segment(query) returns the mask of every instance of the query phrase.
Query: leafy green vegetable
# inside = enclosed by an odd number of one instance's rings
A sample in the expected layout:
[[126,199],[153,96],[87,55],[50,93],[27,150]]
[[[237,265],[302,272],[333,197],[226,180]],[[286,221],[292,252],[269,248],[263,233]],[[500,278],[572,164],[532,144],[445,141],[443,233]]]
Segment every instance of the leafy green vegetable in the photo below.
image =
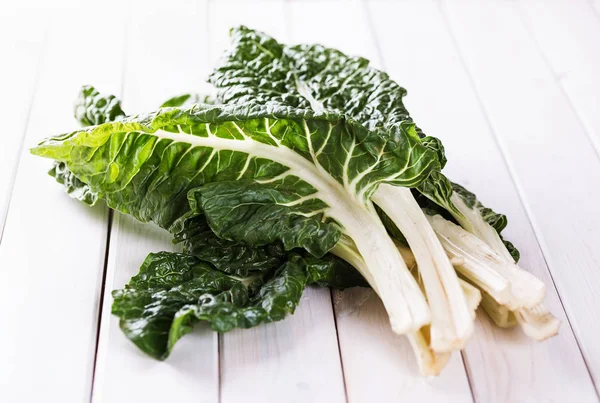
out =
[[[82,87],[74,105],[74,115],[77,121],[83,126],[96,125],[117,120],[126,116],[122,109],[120,100],[113,95],[107,94],[101,94],[92,86],[87,85]],[[98,195],[90,189],[88,185],[80,180],[69,170],[64,162],[55,161],[52,168],[49,173],[59,183],[63,185],[68,195],[89,205],[95,205],[98,199]]]
[[261,281],[260,277],[245,279],[234,278],[214,269],[209,265],[190,255],[162,252],[149,255],[142,266],[138,275],[133,277],[125,289],[113,292],[114,301],[112,313],[120,317],[120,326],[127,336],[142,350],[156,358],[163,359],[169,354],[177,340],[191,331],[194,323],[201,320],[209,322],[214,331],[225,332],[237,327],[248,328],[266,322],[283,319],[286,314],[293,312],[299,301],[307,281],[306,273],[301,264],[291,261],[285,263],[271,279],[259,287],[254,287],[252,283]]
[[63,185],[66,191],[69,196],[91,206],[95,205],[98,199],[97,194],[91,191],[90,187],[72,174],[64,162],[55,162],[49,173],[50,176],[54,177],[57,182]]
[[[242,26],[231,30],[232,46],[209,79],[218,90],[218,99],[227,104],[250,101],[263,103],[273,101],[301,108],[311,108],[317,111],[330,110],[345,114],[370,129],[388,128],[401,123],[413,122],[402,101],[407,92],[384,73],[369,66],[369,61],[360,57],[350,57],[336,50],[319,45],[308,45],[286,46],[264,34]],[[423,139],[422,144],[434,151],[442,168],[446,162],[443,145],[438,139],[426,136],[416,127],[416,133]],[[424,189],[429,194],[434,186],[443,179],[437,170],[438,177]],[[451,205],[450,199],[444,199],[444,204]],[[269,80],[262,79],[268,73]],[[442,199],[435,198],[436,203]]]
[[121,107],[121,101],[113,95],[105,95],[101,94],[92,86],[83,86],[81,90],[78,98],[75,104],[75,119],[84,126],[98,125],[107,122],[112,122],[126,116]]
[[[319,45],[308,45],[286,46],[265,34],[242,26],[231,30],[232,45],[210,78],[217,89],[218,98],[224,103],[244,102],[250,100],[257,102],[277,101],[289,105],[306,108],[311,107],[316,110],[333,110],[347,115],[369,128],[385,128],[400,122],[413,122],[403,103],[406,90],[390,79],[386,73],[371,67],[365,58],[348,56],[336,50]],[[438,208],[432,203],[426,203],[428,208],[448,211],[469,229],[471,225],[454,206],[451,197],[458,185],[452,183],[435,169],[418,188],[421,193],[443,208]],[[443,145],[437,138],[425,135],[417,128],[417,132],[422,139],[422,144],[437,154],[439,163],[442,169],[446,162]],[[496,214],[490,209],[485,209],[486,220],[499,232],[506,226],[497,225],[492,216],[504,216]],[[505,242],[512,255],[518,260],[518,252],[511,243]],[[269,80],[262,79],[268,71]]]
[[318,282],[325,285],[340,285],[349,283],[346,271],[349,266],[331,256],[325,259],[303,258],[297,254],[291,254],[287,260],[270,275],[256,274],[242,278],[224,273],[195,257],[187,254],[162,252],[149,254],[139,271],[122,290],[113,291],[114,302],[111,311],[120,318],[120,328],[141,350],[158,359],[164,359],[169,355],[177,341],[192,330],[194,324],[200,321],[207,321],[214,331],[226,332],[236,328],[249,328],[261,323],[282,320],[288,313],[293,313],[307,284]]
[[[414,125],[402,101],[406,92],[384,73],[370,67],[368,61],[362,58],[349,57],[336,50],[317,45],[284,46],[264,34],[243,27],[232,30],[232,47],[210,78],[211,82],[216,86],[218,99],[227,105],[250,100],[261,103],[276,102],[303,108],[311,108],[317,112],[330,111],[344,114],[370,130],[381,130],[382,135],[394,140],[394,132],[390,129],[399,125],[409,125],[414,128],[413,135],[421,140],[420,144],[433,154],[440,169],[434,169],[417,187],[422,193],[458,217],[463,214],[455,208],[451,199],[452,183],[439,171],[446,161],[443,146],[438,139],[427,137]],[[385,214],[384,221],[393,222],[403,236],[395,236],[400,241],[406,240],[415,254],[425,286],[426,293],[432,312],[432,345],[440,352],[462,347],[473,330],[471,314],[454,270],[431,228],[410,193],[401,188],[383,184],[368,194]],[[268,72],[269,80],[263,79]]]
[[86,128],[45,140],[31,152],[56,160],[51,173],[72,197],[90,205],[102,199],[111,207],[170,231],[185,253],[158,252],[149,255],[140,270],[122,290],[114,291],[113,313],[119,317],[122,330],[140,349],[161,360],[168,356],[177,340],[191,331],[195,323],[203,321],[219,332],[280,320],[295,309],[307,284],[341,288],[370,284],[379,295],[389,315],[393,331],[407,335],[424,374],[438,374],[454,350],[462,349],[473,330],[474,312],[481,299],[481,291],[457,277],[454,267],[486,295],[484,306],[498,323],[508,324],[512,316],[528,335],[540,340],[555,334],[559,323],[541,303],[545,285],[515,265],[519,253],[498,235],[506,225],[506,217],[483,206],[471,192],[449,181],[440,171],[447,162],[442,142],[425,134],[414,124],[402,101],[406,91],[382,72],[370,67],[368,61],[317,45],[286,46],[261,33],[242,27],[232,30],[233,46],[209,80],[217,87],[217,100],[189,93],[166,100],[158,111],[126,118],[117,97],[99,94],[93,87],[84,86],[75,107],[75,118]]
[[201,260],[210,263],[220,271],[241,277],[246,277],[255,273],[265,273],[281,265],[286,260],[286,253],[281,242],[260,246],[250,245],[244,242],[236,242],[217,237],[209,226],[204,215],[199,215],[186,221],[182,230],[175,235],[175,242],[182,244],[184,252],[195,256]]
[[[320,113],[269,103],[223,106],[194,105],[190,108],[173,108],[76,131],[44,141],[31,152],[66,163],[69,169],[112,207],[129,214],[144,222],[152,221],[173,233],[181,232],[185,221],[199,213],[192,209],[188,195],[191,190],[202,193],[226,181],[232,192],[218,196],[223,203],[227,197],[238,198],[233,182],[247,186],[251,183],[254,191],[247,195],[257,205],[264,203],[264,196],[278,193],[280,197],[271,208],[281,217],[285,213],[288,218],[281,221],[275,234],[266,226],[248,227],[259,220],[237,222],[231,231],[220,228],[223,238],[259,245],[281,240],[288,249],[302,246],[319,256],[331,249],[342,232],[350,237],[369,265],[371,273],[361,273],[379,290],[395,330],[401,332],[428,322],[429,312],[424,299],[393,243],[386,234],[369,200],[369,196],[383,183],[405,186],[416,186],[433,170],[439,169],[435,153],[423,146],[412,124],[408,123],[391,127],[393,134],[374,132],[334,114]],[[263,208],[245,211],[258,217],[267,210]],[[389,267],[396,267],[404,274],[390,273]],[[300,229],[311,235],[294,237]],[[218,209],[207,209],[210,214],[220,214]],[[207,215],[210,226],[218,225]]]
[[310,215],[314,212],[325,210],[329,206],[321,200],[314,198],[315,189],[289,176],[279,181],[273,182],[268,187],[252,180],[227,181],[210,183],[189,192],[188,196],[193,206],[201,205],[197,211],[205,214],[213,231],[221,238],[242,241],[255,245],[264,245],[279,241],[283,243],[285,250],[303,248],[315,256],[320,257],[332,249],[339,240],[341,232],[339,227],[325,221],[322,214]]

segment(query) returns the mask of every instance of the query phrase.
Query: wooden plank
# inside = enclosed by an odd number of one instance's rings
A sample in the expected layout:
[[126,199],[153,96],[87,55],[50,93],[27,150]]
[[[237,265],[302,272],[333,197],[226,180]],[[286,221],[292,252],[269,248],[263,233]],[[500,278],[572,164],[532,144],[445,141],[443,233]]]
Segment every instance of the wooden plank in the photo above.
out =
[[[395,3],[372,2],[373,14],[386,69],[400,83],[408,88],[407,105],[417,123],[429,134],[443,139],[448,158],[447,173],[454,180],[464,184],[481,198],[485,204],[507,214],[510,223],[506,233],[522,252],[521,265],[543,279],[548,287],[547,305],[565,322],[565,316],[535,236],[499,149],[487,123],[450,37],[444,26],[444,20],[436,3],[411,1]],[[528,338],[518,329],[507,331],[495,327],[483,312],[479,312],[476,332],[464,353],[473,390],[478,401],[503,401],[564,400],[573,395],[572,390],[582,391],[582,400],[593,400],[595,394],[591,386],[584,363],[570,328],[566,324],[558,336],[548,342],[538,343]],[[463,116],[469,126],[447,123],[457,120],[456,116]],[[393,23],[395,15],[411,16],[398,25]],[[402,52],[397,52],[396,38],[402,38]],[[565,379],[564,373],[578,374]],[[495,186],[489,186],[491,177]]]
[[[458,402],[472,401],[467,378],[459,354],[455,354],[445,372],[439,378],[425,379],[419,374],[411,347],[405,338],[396,335],[391,331],[387,314],[379,299],[370,289],[354,289],[335,293],[335,308],[339,340],[349,401],[357,402],[387,401],[400,399],[410,401],[433,401],[440,400]],[[292,30],[292,43],[322,43],[347,53],[368,57],[377,67],[381,64],[376,42],[368,27],[366,10],[359,1],[347,2],[341,8],[338,1],[321,1],[315,9],[315,3],[291,2]],[[379,17],[374,16],[379,25]]]
[[[345,394],[331,301],[329,290],[309,287],[305,292],[295,313],[283,321],[247,330],[236,330],[221,336],[221,399],[222,403],[242,401],[259,402],[345,402]],[[211,59],[215,60],[229,44],[228,33],[230,28],[242,24],[261,30],[282,40],[286,40],[283,1],[268,0],[255,2],[239,1],[211,1],[210,19],[212,36],[211,45]]]
[[[176,401],[181,402],[214,402],[218,400],[218,351],[217,336],[205,326],[197,326],[194,332],[180,340],[168,360],[158,362],[140,352],[120,331],[117,318],[110,314],[112,299],[110,291],[124,286],[137,271],[148,253],[174,249],[169,234],[152,224],[142,224],[127,216],[115,212],[111,234],[101,328],[93,396],[93,402],[119,403]],[[129,26],[123,97],[124,108],[127,113],[147,112],[156,109],[164,101],[172,96],[200,89],[207,70],[206,61],[207,51],[206,2],[172,1],[167,4],[161,1],[140,1],[132,1],[132,17]]]
[[1,239],[17,166],[20,155],[27,122],[31,108],[35,86],[36,85],[47,23],[47,16],[40,12],[30,12],[22,8],[13,7],[3,4],[0,14],[0,37],[4,38],[0,43],[0,52],[3,56],[2,74],[0,74],[0,86],[3,94],[0,98],[0,109],[7,118],[3,122],[3,131],[8,134],[3,136],[0,151],[0,214],[0,242]]
[[[29,155],[28,149],[44,137],[65,132],[77,126],[72,115],[72,104],[82,83],[94,82],[108,91],[118,90],[122,67],[123,19],[112,12],[115,1],[96,8],[65,7],[53,15],[40,78],[26,132],[25,148],[22,152],[0,252],[0,305],[7,328],[0,335],[0,343],[5,347],[0,367],[0,402],[35,402],[42,401],[81,402],[89,399],[95,345],[102,270],[104,262],[107,228],[107,208],[100,206],[90,209],[67,197],[62,189],[46,173],[50,166],[50,161]],[[98,58],[88,52],[106,48],[107,43],[117,51],[112,58]],[[94,25],[104,24],[109,19],[114,29],[89,29]],[[23,66],[24,73],[29,67]]]
[[599,153],[600,153],[600,117],[597,112],[600,108],[600,101],[597,96],[600,92],[600,79],[597,74],[600,69],[600,18],[595,12],[591,3],[585,0],[563,1],[520,1],[518,4],[528,27],[553,73],[555,78],[565,93]]
[[[445,3],[443,9],[490,124],[503,152],[509,170],[514,178],[564,306],[589,368],[598,385],[600,358],[596,335],[600,333],[599,314],[595,308],[600,302],[595,286],[600,280],[597,264],[600,259],[600,252],[596,246],[600,237],[600,217],[587,213],[597,207],[596,199],[600,196],[600,162],[577,118],[536,48],[536,44],[529,35],[513,2],[491,2],[472,2]],[[570,376],[569,380],[581,383],[581,387],[567,388],[562,392],[579,401],[592,398],[585,376]],[[565,360],[575,360],[574,355],[555,349],[552,354],[555,366],[563,366]],[[566,379],[561,376],[561,381],[546,384],[545,388],[555,387],[558,394]],[[568,332],[568,323],[564,323],[562,332]]]

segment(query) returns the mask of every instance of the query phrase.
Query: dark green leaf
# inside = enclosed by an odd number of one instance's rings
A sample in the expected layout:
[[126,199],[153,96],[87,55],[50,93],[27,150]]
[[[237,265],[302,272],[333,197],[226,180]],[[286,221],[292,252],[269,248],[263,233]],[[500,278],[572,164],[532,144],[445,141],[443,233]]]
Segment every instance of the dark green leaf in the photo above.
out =
[[77,121],[84,126],[98,125],[107,122],[111,122],[126,116],[121,107],[121,101],[113,95],[101,94],[92,86],[83,86],[75,103],[74,110],[74,114]]
[[183,251],[215,266],[220,271],[242,277],[246,277],[255,273],[265,273],[273,270],[281,265],[287,259],[283,246],[279,242],[262,246],[250,245],[243,242],[236,242],[219,238],[208,225],[203,215],[199,215],[186,221],[183,230],[175,236],[175,241],[183,243]]
[[226,332],[234,328],[249,328],[264,322],[280,321],[289,313],[293,313],[307,283],[305,264],[300,258],[291,259],[282,265],[274,275],[254,290],[247,287],[253,279],[237,279],[214,269],[209,265],[192,256],[178,253],[161,252],[148,255],[139,272],[124,289],[113,291],[114,303],[111,311],[120,318],[121,329],[141,350],[158,359],[163,359],[168,356],[177,340],[191,331],[194,324],[199,321],[207,321],[215,331]]
[[280,180],[271,182],[266,186],[251,180],[228,181],[211,183],[193,190],[188,195],[195,205],[200,205],[199,211],[205,214],[212,230],[221,238],[256,245],[266,245],[281,241],[286,249],[303,248],[317,257],[322,256],[335,246],[340,239],[341,233],[337,225],[326,221],[323,213],[313,213],[326,209],[327,205],[317,198],[310,198],[315,193],[312,187],[304,186],[297,180],[289,176]]
[[69,196],[86,204],[92,206],[97,202],[98,198],[97,193],[92,192],[89,186],[76,177],[69,171],[64,162],[55,162],[52,169],[48,173],[54,177],[57,182],[63,185],[66,191]]

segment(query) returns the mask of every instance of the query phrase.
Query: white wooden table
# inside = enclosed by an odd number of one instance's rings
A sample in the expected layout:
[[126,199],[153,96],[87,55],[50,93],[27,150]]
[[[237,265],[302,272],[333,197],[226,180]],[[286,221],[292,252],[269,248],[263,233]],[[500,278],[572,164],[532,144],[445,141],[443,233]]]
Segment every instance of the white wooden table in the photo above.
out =
[[[600,1],[434,1],[134,0],[97,2],[0,4],[0,239],[0,402],[122,403],[151,402],[484,402],[598,402],[600,379]],[[559,336],[542,343],[531,342],[518,330],[499,330],[480,312],[476,333],[465,351],[456,355],[440,378],[420,378],[408,341],[391,333],[382,305],[370,290],[358,289],[332,293],[325,289],[307,289],[295,314],[282,322],[218,335],[201,326],[180,342],[167,362],[157,362],[143,355],[122,334],[111,312],[110,290],[124,286],[149,252],[173,249],[168,234],[100,206],[90,209],[68,198],[46,173],[50,162],[31,156],[27,149],[41,139],[76,127],[71,110],[79,86],[88,83],[121,96],[128,114],[151,110],[171,95],[205,88],[204,79],[228,42],[229,27],[245,24],[291,43],[317,42],[369,58],[410,91],[406,102],[416,121],[427,133],[442,138],[447,149],[449,177],[472,188],[484,202],[509,216],[507,235],[521,250],[523,265],[545,281],[548,290],[547,303],[563,323]]]

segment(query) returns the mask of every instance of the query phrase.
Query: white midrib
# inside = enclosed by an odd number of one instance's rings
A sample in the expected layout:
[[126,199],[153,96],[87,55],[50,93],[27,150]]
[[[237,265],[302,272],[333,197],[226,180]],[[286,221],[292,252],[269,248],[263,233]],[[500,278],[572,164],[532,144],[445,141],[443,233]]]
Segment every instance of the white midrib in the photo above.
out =
[[420,275],[423,280],[426,293],[432,313],[431,336],[431,347],[438,352],[446,352],[462,348],[464,344],[473,331],[473,321],[456,273],[434,231],[408,188],[397,187],[386,184],[381,184],[372,199],[390,218],[398,227],[407,240],[416,259]]
[[[161,139],[168,139],[201,147],[207,147],[217,151],[224,150],[242,152],[254,157],[268,159],[279,163],[289,168],[287,174],[297,176],[313,186],[317,191],[313,197],[324,201],[330,207],[325,214],[343,226],[345,231],[354,241],[360,253],[365,260],[369,272],[364,275],[378,292],[386,308],[394,331],[401,334],[416,330],[429,322],[430,314],[427,304],[416,282],[408,270],[396,247],[378,218],[368,207],[351,196],[340,183],[313,163],[287,147],[270,145],[253,140],[247,136],[238,127],[245,140],[226,139],[211,135],[203,137],[160,130],[152,134]],[[211,134],[209,124],[206,131]]]

